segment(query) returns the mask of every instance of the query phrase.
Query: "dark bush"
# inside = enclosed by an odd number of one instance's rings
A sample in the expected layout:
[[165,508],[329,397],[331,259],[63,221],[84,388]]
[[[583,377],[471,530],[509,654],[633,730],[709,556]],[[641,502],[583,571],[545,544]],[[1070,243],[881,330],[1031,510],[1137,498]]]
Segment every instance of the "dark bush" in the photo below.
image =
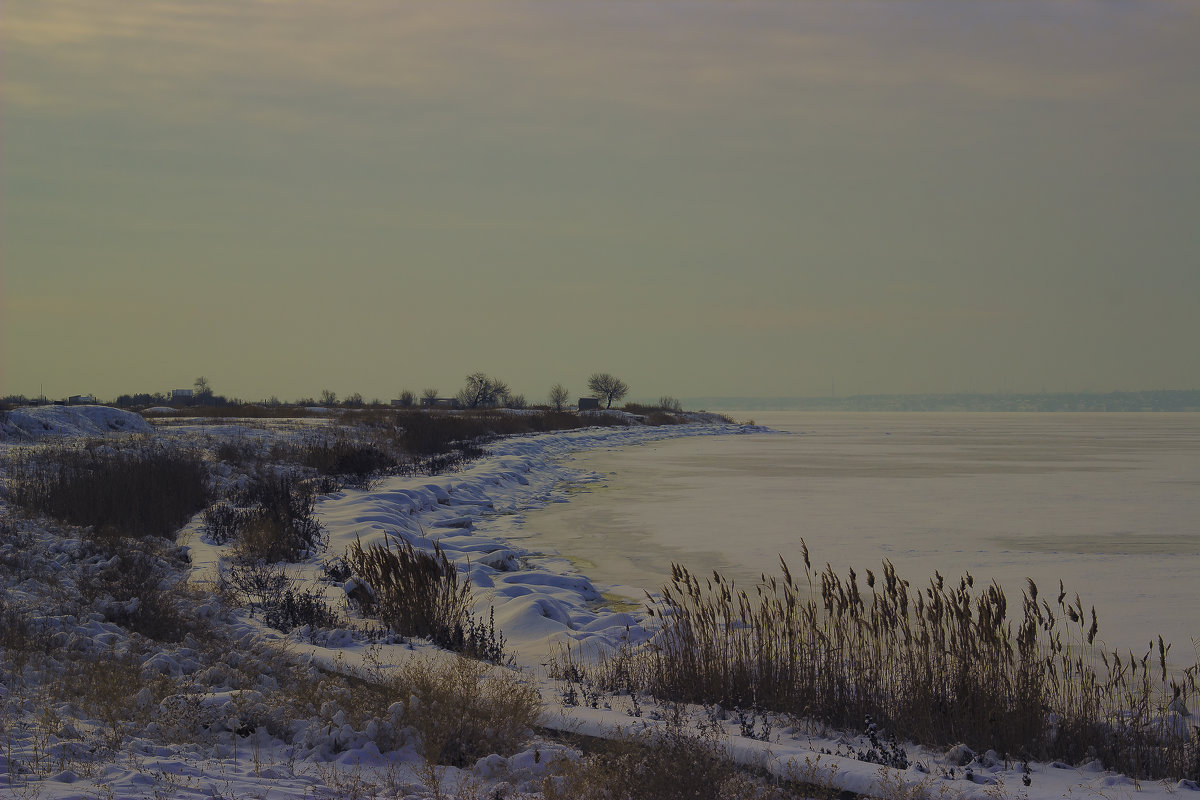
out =
[[264,619],[269,626],[286,633],[298,627],[309,626],[313,628],[331,628],[337,624],[338,619],[318,592],[307,590],[298,590],[289,588],[269,600],[264,607]]
[[344,439],[324,439],[308,445],[302,449],[300,463],[317,471],[320,475],[343,477],[348,485],[358,488],[369,488],[371,479],[374,475],[388,471],[397,466],[397,460],[376,444],[356,442]]
[[413,411],[396,414],[396,424],[402,431],[398,441],[403,449],[417,458],[419,469],[434,474],[459,468],[471,460],[486,455],[485,444],[501,436],[600,426],[626,426],[630,424],[627,418],[617,415],[600,414],[581,416],[573,413],[548,411],[535,414],[509,414],[492,411],[464,411],[451,414],[425,411]]
[[238,559],[222,567],[220,579],[223,588],[235,596],[238,602],[245,603],[249,608],[252,616],[257,607],[265,607],[273,597],[280,595],[291,583],[281,568],[265,560]]
[[325,543],[324,531],[314,516],[314,496],[310,485],[292,476],[270,473],[257,475],[234,499],[239,505],[246,506],[237,524],[238,548],[243,559],[273,562],[283,560],[296,561],[321,549]]
[[24,645],[30,630],[28,617],[17,608],[10,600],[6,590],[0,590],[0,650],[12,650]]
[[94,527],[101,536],[168,536],[184,525],[190,517],[206,505],[208,498],[207,470],[200,454],[196,451],[140,442],[115,451],[110,444],[80,448],[52,445],[32,451],[14,461],[9,477],[10,499],[16,505],[28,511],[45,514],[71,524]]
[[203,522],[202,529],[215,544],[225,544],[236,539],[241,530],[255,517],[257,510],[237,507],[226,501],[221,501],[204,510],[202,517]]
[[399,415],[398,422],[402,429],[401,444],[406,451],[417,456],[427,456],[443,454],[460,448],[465,444],[480,445],[496,436],[489,424],[490,417],[473,414],[449,414],[425,412],[410,412]]
[[260,460],[257,447],[252,441],[242,440],[224,441],[217,444],[214,450],[215,457],[222,462],[237,464],[251,464],[256,463]]
[[365,489],[369,488],[373,480],[380,475],[402,473],[408,465],[389,417],[383,412],[370,411],[357,413],[364,418],[354,420],[355,433],[334,434],[301,444],[279,443],[270,448],[269,456],[272,461],[302,466],[316,473],[317,479],[327,479],[325,486],[331,485],[328,481],[337,481],[337,491],[344,485]]
[[418,462],[418,467],[421,472],[431,475],[437,475],[460,470],[473,460],[488,454],[485,450],[472,444],[458,450],[426,457]]

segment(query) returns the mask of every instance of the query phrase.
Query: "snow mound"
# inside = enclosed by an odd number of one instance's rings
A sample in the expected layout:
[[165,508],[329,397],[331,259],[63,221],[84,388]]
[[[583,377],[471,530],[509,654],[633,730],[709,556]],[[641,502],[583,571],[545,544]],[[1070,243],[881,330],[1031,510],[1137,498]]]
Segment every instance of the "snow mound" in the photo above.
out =
[[98,405],[64,406],[51,405],[47,406],[17,408],[0,417],[0,439],[30,440],[51,437],[94,436],[116,433],[153,433],[153,427],[139,414],[119,409]]

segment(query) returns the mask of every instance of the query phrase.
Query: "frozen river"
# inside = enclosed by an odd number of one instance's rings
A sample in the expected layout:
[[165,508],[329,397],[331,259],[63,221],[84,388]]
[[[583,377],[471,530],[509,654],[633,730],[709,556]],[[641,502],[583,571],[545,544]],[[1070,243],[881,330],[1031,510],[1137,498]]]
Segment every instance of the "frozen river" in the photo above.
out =
[[952,580],[969,570],[979,583],[998,579],[1016,610],[1026,576],[1053,600],[1060,580],[1100,614],[1100,637],[1111,646],[1140,650],[1159,632],[1173,644],[1175,659],[1191,663],[1200,629],[1200,414],[761,413],[754,420],[785,433],[675,439],[636,447],[577,453],[571,466],[602,473],[605,481],[581,485],[570,501],[529,513],[519,534],[523,547],[568,555],[596,583],[637,600],[644,589],[655,590],[667,579],[673,561],[700,572],[717,568],[748,587],[764,572],[777,573],[780,554],[799,572],[801,536],[807,542],[814,565],[876,569],[885,557],[915,586],[923,586],[936,569]]

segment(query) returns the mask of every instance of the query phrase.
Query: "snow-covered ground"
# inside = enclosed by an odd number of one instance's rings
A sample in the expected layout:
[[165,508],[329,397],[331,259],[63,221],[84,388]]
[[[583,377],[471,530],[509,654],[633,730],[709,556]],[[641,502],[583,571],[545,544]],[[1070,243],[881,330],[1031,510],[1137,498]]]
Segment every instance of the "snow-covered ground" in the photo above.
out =
[[47,405],[38,407],[18,408],[0,416],[0,441],[34,441],[50,437],[61,438],[95,436],[101,436],[116,432],[139,433],[150,433],[154,428],[140,415],[103,406],[88,405],[80,406]]
[[[607,738],[668,725],[668,711],[623,695],[606,697],[593,708],[562,704],[564,686],[547,675],[546,665],[566,642],[585,649],[641,642],[653,634],[639,612],[609,601],[565,555],[525,550],[515,537],[529,511],[569,501],[573,491],[606,478],[572,466],[572,452],[634,447],[677,437],[734,435],[763,429],[711,422],[686,426],[601,428],[513,437],[489,444],[490,454],[457,474],[386,478],[367,491],[345,490],[320,498],[315,511],[330,537],[326,551],[288,569],[298,585],[322,592],[343,615],[342,628],[278,632],[244,609],[229,610],[215,595],[218,564],[229,548],[206,539],[198,516],[179,532],[195,614],[223,633],[218,651],[198,635],[152,648],[98,611],[66,606],[62,591],[109,564],[88,550],[80,533],[9,516],[0,535],[0,557],[9,605],[33,614],[33,632],[64,652],[91,654],[98,663],[124,664],[131,674],[188,687],[155,703],[148,683],[130,705],[149,722],[138,733],[110,736],[122,723],[51,692],[55,660],[9,666],[0,672],[0,796],[59,798],[134,797],[311,797],[538,796],[542,780],[556,769],[556,756],[577,757],[577,752],[538,733],[519,753],[487,756],[468,769],[429,770],[412,736],[349,724],[348,701],[332,689],[314,714],[284,721],[266,704],[298,676],[308,676],[320,687],[320,675],[383,673],[423,658],[447,658],[427,644],[363,637],[363,620],[346,605],[343,587],[322,580],[324,562],[338,557],[356,540],[366,545],[395,536],[427,550],[436,542],[472,580],[478,614],[496,613],[520,681],[537,687],[544,701],[542,729]],[[914,767],[897,771],[852,757],[864,740],[775,720],[766,734],[760,720],[755,737],[744,736],[740,722],[691,708],[683,724],[720,729],[717,738],[736,760],[820,786],[885,797],[1042,798],[1200,797],[1196,785],[1183,782],[1140,783],[1089,765],[1031,764],[1026,787],[1021,766],[983,753],[964,770],[961,755],[908,748]],[[139,416],[87,408],[55,410],[42,431],[81,436],[119,430],[146,431]],[[193,426],[177,422],[151,435],[178,438],[233,437],[257,439],[303,435],[305,427],[255,421]],[[12,442],[40,434],[14,412]],[[92,675],[90,684],[120,694],[123,688]]]

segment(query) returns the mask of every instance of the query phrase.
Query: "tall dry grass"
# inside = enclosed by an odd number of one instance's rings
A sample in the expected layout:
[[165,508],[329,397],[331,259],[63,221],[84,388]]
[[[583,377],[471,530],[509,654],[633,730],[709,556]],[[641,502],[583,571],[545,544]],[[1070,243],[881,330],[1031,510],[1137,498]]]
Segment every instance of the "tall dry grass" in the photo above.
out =
[[678,564],[651,613],[661,619],[662,627],[651,647],[595,671],[600,680],[613,675],[664,699],[784,712],[839,728],[861,728],[867,716],[896,735],[929,744],[963,743],[1015,757],[1080,761],[1098,757],[1106,766],[1135,777],[1200,779],[1200,732],[1171,707],[1197,706],[1199,663],[1175,672],[1169,666],[1170,647],[1160,638],[1143,654],[1103,650],[1097,643],[1098,615],[1062,588],[1049,599],[1029,580],[1018,612],[996,582],[980,587],[969,574],[952,583],[937,573],[924,588],[915,588],[885,560],[880,573],[837,575],[830,566],[815,570],[804,546],[804,573],[797,577],[781,559],[781,577],[766,577],[749,592],[717,573],[701,578]]
[[365,547],[358,541],[347,551],[346,562],[352,573],[370,588],[357,596],[364,613],[375,615],[389,629],[404,636],[425,638],[443,648],[498,665],[506,659],[504,634],[495,626],[494,612],[486,622],[472,614],[473,593],[469,577],[460,577],[458,570],[435,541],[432,552],[425,552],[397,537]]
[[208,473],[201,453],[197,450],[130,438],[119,443],[102,440],[71,444],[55,443],[21,450],[12,456],[8,471],[9,502],[29,512],[41,513],[74,525],[93,526],[95,533],[106,537],[135,536],[168,536],[180,527],[208,502]]

